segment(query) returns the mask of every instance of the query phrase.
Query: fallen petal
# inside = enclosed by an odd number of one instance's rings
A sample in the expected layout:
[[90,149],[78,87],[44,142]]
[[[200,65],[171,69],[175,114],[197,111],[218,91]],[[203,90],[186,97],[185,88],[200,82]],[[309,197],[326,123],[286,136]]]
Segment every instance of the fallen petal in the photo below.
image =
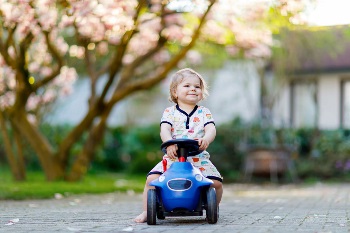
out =
[[121,187],[126,185],[127,183],[127,181],[125,180],[120,179],[120,180],[115,181],[114,185],[117,187]]
[[128,227],[121,230],[123,231],[127,231],[128,232],[133,231],[133,228],[132,227]]
[[127,195],[131,196],[135,195],[135,191],[133,190],[127,190]]
[[78,232],[82,230],[79,228],[67,227],[67,228],[69,231]]
[[10,221],[6,224],[4,225],[12,225],[20,221],[19,220],[18,218],[14,218],[16,219],[8,220]]
[[59,193],[55,193],[54,196],[55,199],[62,199],[63,197],[63,195]]

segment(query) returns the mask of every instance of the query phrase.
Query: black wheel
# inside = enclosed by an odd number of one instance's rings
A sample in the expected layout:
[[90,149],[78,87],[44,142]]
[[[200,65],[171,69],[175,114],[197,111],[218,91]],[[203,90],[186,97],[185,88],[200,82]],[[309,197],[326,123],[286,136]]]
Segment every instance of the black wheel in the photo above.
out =
[[156,201],[157,199],[156,194],[156,190],[154,189],[149,189],[147,195],[147,224],[150,225],[156,225],[156,207],[157,203]]
[[206,217],[209,224],[213,224],[217,223],[218,217],[218,210],[216,196],[216,192],[215,188],[211,187],[206,191],[207,201]]

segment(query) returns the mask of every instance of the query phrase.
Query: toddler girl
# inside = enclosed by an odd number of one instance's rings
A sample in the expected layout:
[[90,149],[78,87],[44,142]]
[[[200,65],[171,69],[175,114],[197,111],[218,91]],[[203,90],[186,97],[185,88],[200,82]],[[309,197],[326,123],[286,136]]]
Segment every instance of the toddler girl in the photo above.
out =
[[[186,159],[201,171],[204,176],[215,182],[211,185],[216,189],[217,201],[219,206],[223,192],[222,177],[214,165],[211,163],[209,154],[206,150],[211,142],[213,141],[216,135],[216,130],[214,120],[209,110],[202,106],[196,105],[202,100],[206,98],[208,94],[207,85],[205,81],[200,74],[189,68],[185,68],[176,72],[172,78],[170,86],[170,100],[177,105],[166,108],[161,119],[160,128],[160,136],[163,142],[173,139],[187,138],[197,140],[199,145],[199,149],[204,151],[198,155],[189,157]],[[143,194],[143,212],[133,220],[139,223],[147,222],[147,194],[148,190],[155,187],[148,185],[151,181],[157,179],[163,172],[163,164],[161,160],[148,174]],[[177,160],[177,145],[172,145],[167,147],[167,152],[163,158],[167,160],[168,168],[173,162]]]

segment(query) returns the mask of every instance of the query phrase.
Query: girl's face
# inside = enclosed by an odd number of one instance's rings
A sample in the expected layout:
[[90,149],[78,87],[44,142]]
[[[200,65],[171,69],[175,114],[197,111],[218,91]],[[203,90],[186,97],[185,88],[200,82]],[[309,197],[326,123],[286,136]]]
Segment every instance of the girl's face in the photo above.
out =
[[203,96],[201,86],[200,78],[194,75],[193,76],[189,76],[184,78],[181,83],[179,83],[175,90],[175,96],[177,97],[177,101],[179,105],[183,104],[190,105],[196,105],[199,101],[203,99]]

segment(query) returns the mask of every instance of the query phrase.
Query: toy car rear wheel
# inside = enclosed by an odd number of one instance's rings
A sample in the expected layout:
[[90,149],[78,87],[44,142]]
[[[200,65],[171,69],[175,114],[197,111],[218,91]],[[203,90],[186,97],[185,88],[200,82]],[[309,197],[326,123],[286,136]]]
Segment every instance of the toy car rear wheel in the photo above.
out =
[[150,225],[156,225],[156,211],[157,201],[156,190],[154,189],[149,189],[147,195],[147,224]]
[[206,217],[209,224],[213,224],[217,223],[218,217],[218,209],[216,197],[216,192],[215,188],[211,187],[206,191],[207,200]]

